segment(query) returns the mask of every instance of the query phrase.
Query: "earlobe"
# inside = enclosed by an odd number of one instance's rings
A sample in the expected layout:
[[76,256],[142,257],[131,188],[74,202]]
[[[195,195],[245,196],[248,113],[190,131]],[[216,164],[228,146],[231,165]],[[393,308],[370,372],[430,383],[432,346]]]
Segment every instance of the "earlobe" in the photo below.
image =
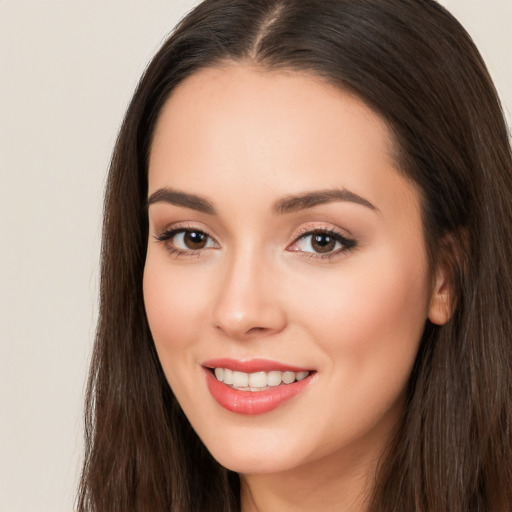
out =
[[453,284],[446,265],[441,265],[436,274],[435,283],[432,294],[429,307],[428,318],[433,324],[442,325],[446,323],[452,316],[454,307],[453,302]]

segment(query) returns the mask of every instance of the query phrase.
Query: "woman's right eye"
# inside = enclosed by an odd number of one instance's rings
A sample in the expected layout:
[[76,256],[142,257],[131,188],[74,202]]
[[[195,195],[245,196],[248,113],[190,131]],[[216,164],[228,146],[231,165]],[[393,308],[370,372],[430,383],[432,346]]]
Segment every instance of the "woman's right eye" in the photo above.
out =
[[205,232],[197,229],[189,229],[180,228],[176,229],[170,230],[156,236],[157,241],[164,243],[170,252],[189,253],[211,248],[217,248],[218,246],[217,242]]

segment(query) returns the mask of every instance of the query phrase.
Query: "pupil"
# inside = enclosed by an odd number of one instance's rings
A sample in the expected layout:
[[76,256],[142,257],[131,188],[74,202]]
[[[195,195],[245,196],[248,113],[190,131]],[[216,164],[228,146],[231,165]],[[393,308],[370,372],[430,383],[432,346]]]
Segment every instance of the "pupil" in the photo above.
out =
[[199,249],[203,248],[206,244],[206,234],[199,232],[192,232],[194,231],[185,233],[184,241],[188,248],[193,249]]
[[322,253],[326,253],[332,251],[335,247],[336,242],[333,237],[325,234],[316,234],[313,238],[312,243],[313,249],[317,252]]

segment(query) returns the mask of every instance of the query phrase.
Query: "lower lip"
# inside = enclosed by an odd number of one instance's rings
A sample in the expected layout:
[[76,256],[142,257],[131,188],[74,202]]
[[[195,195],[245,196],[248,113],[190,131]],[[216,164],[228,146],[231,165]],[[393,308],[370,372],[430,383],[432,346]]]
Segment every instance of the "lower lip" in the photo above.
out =
[[291,384],[284,384],[261,391],[244,391],[235,389],[217,380],[210,370],[205,368],[205,372],[208,389],[215,400],[228,411],[245,415],[255,415],[270,412],[297,395],[307,387],[311,380],[312,374],[300,381],[297,381]]

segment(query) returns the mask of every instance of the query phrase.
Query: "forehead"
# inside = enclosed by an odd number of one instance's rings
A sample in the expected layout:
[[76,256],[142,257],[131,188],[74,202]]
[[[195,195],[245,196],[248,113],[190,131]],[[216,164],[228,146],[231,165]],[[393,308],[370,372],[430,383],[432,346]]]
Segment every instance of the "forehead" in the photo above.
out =
[[[287,142],[297,143],[298,139],[308,139],[313,143],[323,139],[327,145],[331,139],[355,138],[359,135],[354,122],[366,132],[365,142],[359,137],[359,142],[376,145],[392,160],[394,141],[385,121],[353,94],[332,85],[311,73],[281,70],[266,70],[252,65],[233,64],[202,69],[188,77],[175,88],[166,102],[160,114],[153,138],[153,151],[163,139],[164,144],[172,143],[171,137],[198,139],[205,136],[213,142],[240,139],[250,140],[252,146],[260,144],[267,146],[273,141],[282,146]],[[266,125],[264,138],[258,128],[262,125]],[[329,128],[333,129],[328,137]]]
[[[300,193],[307,189],[339,187],[348,188],[356,193],[364,192],[369,200],[387,190],[392,195],[401,192],[410,194],[412,187],[398,170],[393,157],[395,153],[393,138],[384,120],[355,95],[333,86],[310,74],[291,71],[270,71],[247,65],[238,64],[203,69],[184,80],[173,92],[163,108],[155,130],[149,164],[149,193],[163,187],[194,188],[194,192],[207,196],[217,189],[227,187],[243,195]],[[401,191],[393,190],[397,182]]]

